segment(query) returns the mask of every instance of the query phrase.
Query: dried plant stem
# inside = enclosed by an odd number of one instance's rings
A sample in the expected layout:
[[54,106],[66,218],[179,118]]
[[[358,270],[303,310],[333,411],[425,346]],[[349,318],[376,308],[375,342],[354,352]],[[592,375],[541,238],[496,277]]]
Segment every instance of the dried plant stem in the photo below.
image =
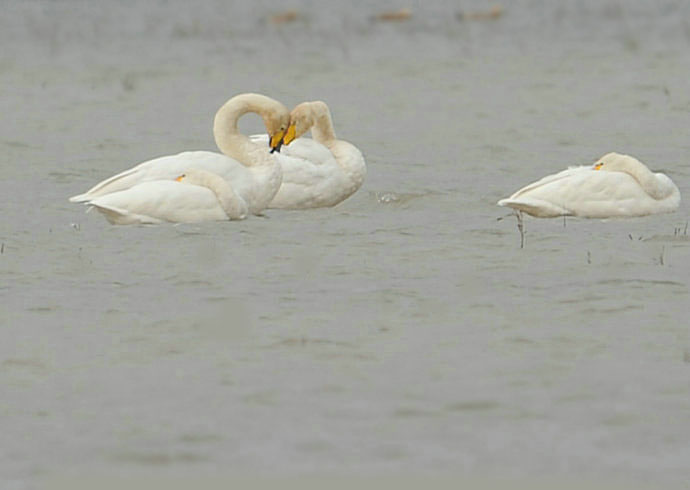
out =
[[523,215],[522,211],[516,211],[517,226],[520,233],[521,240],[520,244],[520,248],[523,249],[524,247],[524,224]]

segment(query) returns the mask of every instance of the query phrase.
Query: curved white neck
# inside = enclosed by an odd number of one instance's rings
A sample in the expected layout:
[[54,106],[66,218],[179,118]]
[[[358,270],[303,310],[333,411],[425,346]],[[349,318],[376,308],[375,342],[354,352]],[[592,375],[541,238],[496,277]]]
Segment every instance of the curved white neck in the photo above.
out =
[[363,158],[359,150],[349,143],[336,138],[330,111],[326,103],[321,101],[303,103],[308,104],[310,129],[314,140],[322,144],[328,148],[333,155],[337,163],[353,184],[351,192],[354,192],[363,182],[366,172],[366,166]]
[[231,185],[225,179],[214,173],[199,169],[190,169],[186,174],[185,178],[189,184],[201,186],[208,188],[214,193],[218,202],[223,210],[230,220],[244,219],[247,215],[247,208],[246,204],[235,192]]
[[662,186],[657,176],[642,163],[634,159],[629,163],[625,171],[635,179],[649,196],[657,200],[664,199],[669,194],[668,189]]
[[271,108],[279,103],[265,96],[258,94],[243,94],[234,97],[227,101],[217,112],[214,120],[213,131],[216,144],[223,154],[235,159],[246,166],[252,166],[274,162],[268,151],[262,152],[257,152],[261,147],[251,142],[249,138],[239,132],[238,123],[240,117],[247,113],[252,112],[259,114],[266,124]]
[[328,107],[323,101],[310,102],[312,115],[312,125],[311,130],[313,139],[325,146],[330,147],[336,140],[336,136],[332,121],[331,115]]

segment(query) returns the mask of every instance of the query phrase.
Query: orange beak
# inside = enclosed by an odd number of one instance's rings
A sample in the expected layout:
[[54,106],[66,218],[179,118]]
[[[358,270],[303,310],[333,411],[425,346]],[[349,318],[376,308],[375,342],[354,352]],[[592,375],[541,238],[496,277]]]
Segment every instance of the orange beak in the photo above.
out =
[[296,128],[294,123],[291,123],[288,127],[288,128],[283,139],[283,144],[288,145],[295,139],[296,135]]

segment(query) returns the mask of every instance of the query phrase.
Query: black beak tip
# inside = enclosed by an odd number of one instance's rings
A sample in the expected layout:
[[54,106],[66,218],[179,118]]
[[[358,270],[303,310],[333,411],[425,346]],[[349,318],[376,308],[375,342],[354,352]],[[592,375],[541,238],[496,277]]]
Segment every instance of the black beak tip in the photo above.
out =
[[[283,143],[281,139],[275,147],[271,147],[270,154],[271,152],[271,154],[277,151],[279,154]],[[270,146],[272,137],[271,136],[270,132],[268,135],[269,146]]]

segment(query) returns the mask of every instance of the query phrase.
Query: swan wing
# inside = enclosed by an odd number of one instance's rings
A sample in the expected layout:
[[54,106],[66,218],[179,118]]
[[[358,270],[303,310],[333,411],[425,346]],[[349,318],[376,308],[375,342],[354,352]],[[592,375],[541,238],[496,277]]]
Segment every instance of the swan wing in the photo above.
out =
[[670,208],[673,203],[658,201],[649,196],[632,176],[623,172],[597,171],[589,167],[576,167],[548,176],[520,189],[511,196],[498,202],[499,205],[511,207],[525,212],[536,217],[553,217],[569,215],[587,218],[601,218],[641,216],[674,210]]
[[245,190],[251,186],[253,180],[249,170],[239,162],[222,154],[208,151],[188,151],[174,155],[164,156],[147,161],[113,176],[97,184],[85,193],[71,197],[70,202],[88,202],[98,197],[128,189],[140,183],[159,180],[173,180],[190,168],[196,168],[214,173],[233,183],[233,187],[238,194],[242,195]]
[[536,217],[548,217],[567,216],[572,214],[567,209],[556,205],[548,201],[527,197],[522,197],[516,199],[508,198],[498,201],[498,206],[510,207]]
[[285,155],[279,158],[283,171],[283,182],[279,190],[269,207],[287,209],[304,209],[333,206],[344,199],[343,192],[348,186],[347,177],[330,152],[327,161],[315,162],[302,156],[290,155]]
[[290,155],[282,155],[278,159],[283,169],[283,181],[278,192],[269,205],[270,208],[289,209],[302,209],[329,206],[335,204],[330,202],[339,183],[343,178],[343,173],[339,172],[334,159],[328,164],[319,165],[303,158]]
[[[571,167],[555,174],[548,175],[520,189],[511,195],[509,199],[515,199],[536,190],[550,185],[556,182],[571,179],[575,176],[583,172],[587,172],[592,170],[592,166],[580,166],[578,167]],[[563,185],[567,185],[567,183],[560,183]]]
[[525,212],[536,217],[553,217],[566,215],[583,216],[589,216],[593,210],[603,211],[610,208],[611,199],[610,192],[614,182],[608,177],[613,173],[596,171],[589,167],[575,167],[543,178],[522,188],[506,199],[499,201],[498,205],[511,207]]
[[[310,138],[303,137],[295,140],[288,146],[283,146],[277,157],[283,172],[283,182],[278,192],[270,204],[269,208],[292,209],[302,209],[334,206],[354,193],[361,185],[366,174],[366,167],[361,152],[351,144],[343,141],[336,141],[332,151],[324,145]],[[251,141],[261,144],[268,144],[267,135],[253,135]]]
[[[273,154],[279,156],[290,156],[300,158],[314,165],[327,165],[335,163],[335,157],[326,146],[308,137],[302,137],[295,140],[288,145],[283,145],[279,153]],[[264,146],[268,145],[268,136],[263,134],[251,135],[250,140],[254,143]]]
[[206,187],[182,183],[171,180],[160,180],[141,183],[124,190],[113,192],[96,198],[90,201],[89,205],[101,212],[112,224],[146,224],[166,222],[195,222],[221,220],[227,220],[228,217],[220,205],[214,193]]
[[348,184],[342,191],[343,195],[342,200],[348,197],[361,187],[366,176],[366,164],[362,153],[357,147],[346,141],[342,140],[338,140],[333,146],[332,151],[339,165],[348,178]]

